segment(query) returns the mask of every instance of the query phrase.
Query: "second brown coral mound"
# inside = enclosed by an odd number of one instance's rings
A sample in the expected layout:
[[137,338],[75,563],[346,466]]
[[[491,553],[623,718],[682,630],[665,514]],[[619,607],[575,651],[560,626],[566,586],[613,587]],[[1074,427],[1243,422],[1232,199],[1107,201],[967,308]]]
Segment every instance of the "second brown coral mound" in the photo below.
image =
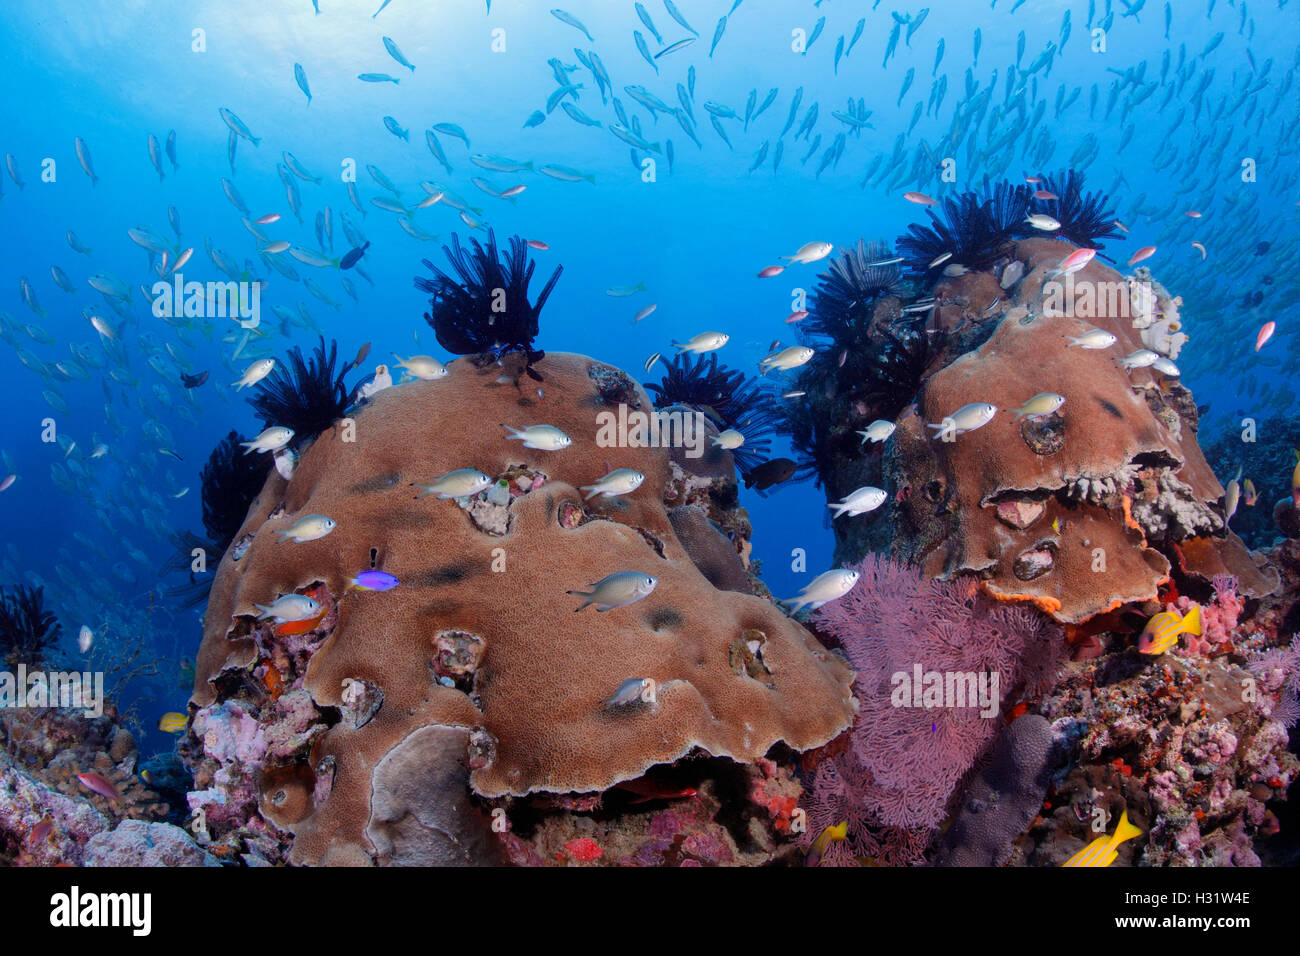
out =
[[[210,809],[207,818],[291,832],[295,863],[481,861],[486,819],[468,799],[597,792],[698,751],[751,764],[780,742],[797,751],[823,746],[851,723],[855,707],[848,668],[767,600],[712,586],[680,542],[665,509],[666,492],[677,498],[668,448],[598,446],[598,414],[626,403],[632,411],[651,408],[645,393],[621,372],[581,356],[550,353],[539,364],[545,390],[503,382],[498,368],[458,359],[441,381],[410,383],[381,392],[350,422],[338,422],[305,451],[291,482],[273,471],[216,575],[191,703],[206,734],[192,804]],[[625,607],[574,614],[580,599],[569,594],[618,570],[651,574],[659,582],[650,597]],[[258,619],[255,605],[310,588],[328,610],[313,631],[291,636]],[[416,497],[411,485],[469,466],[500,482],[467,502]],[[465,811],[447,816],[410,787],[408,767],[441,767],[430,792],[445,793],[447,780],[468,780]],[[508,440],[498,422],[515,427],[552,424],[574,439],[570,447],[544,452]],[[646,479],[632,495],[585,500],[579,486],[593,484],[611,468],[636,468]],[[337,529],[315,542],[284,541],[278,533],[313,512],[335,518]],[[387,593],[348,589],[351,577],[376,566],[402,582]],[[623,707],[604,704],[629,677],[653,680],[655,693]],[[736,666],[734,647],[741,639],[762,666]],[[446,849],[419,850],[423,838]]]
[[[1001,303],[994,330],[982,344],[929,376],[915,406],[902,416],[895,438],[894,474],[904,493],[902,520],[913,554],[931,575],[979,574],[995,597],[1031,601],[1063,622],[1077,623],[1132,601],[1152,598],[1171,572],[1169,553],[1187,556],[1180,569],[1205,581],[1226,570],[1238,576],[1246,594],[1265,594],[1278,584],[1275,575],[1260,571],[1222,518],[1223,490],[1196,443],[1196,409],[1185,387],[1148,367],[1125,370],[1122,358],[1146,348],[1174,357],[1182,343],[1175,302],[1148,276],[1123,276],[1096,260],[1066,279],[1053,273],[1070,248],[1050,239],[1019,242],[1010,256],[1027,267],[1009,295],[990,272],[972,273],[940,284],[939,324],[958,328]],[[992,422],[949,440],[938,440],[932,427],[964,405],[989,402],[1001,409]],[[1051,416],[1016,421],[1008,412],[1042,391],[1064,396],[1064,406]],[[1068,339],[1094,329],[1115,335],[1110,348],[1071,347]],[[1085,308],[1085,290],[1100,290]]]

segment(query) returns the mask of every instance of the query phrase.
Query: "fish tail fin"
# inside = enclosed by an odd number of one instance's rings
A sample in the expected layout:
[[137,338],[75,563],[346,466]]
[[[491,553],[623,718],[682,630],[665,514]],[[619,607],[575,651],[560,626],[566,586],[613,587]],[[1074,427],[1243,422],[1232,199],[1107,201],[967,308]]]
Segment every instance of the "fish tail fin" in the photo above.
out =
[[583,597],[584,601],[575,609],[575,613],[580,611],[592,604],[592,598],[595,592],[587,592],[576,590],[567,590],[566,594]]
[[1015,415],[1012,420],[1013,424],[1020,421],[1027,413],[1022,409],[1016,409],[1012,410],[1007,410]]
[[1193,604],[1191,608],[1183,617],[1181,628],[1183,632],[1198,636],[1202,635],[1203,629],[1200,607],[1198,604]]
[[501,422],[500,427],[504,428],[511,434],[507,436],[507,440],[511,440],[519,438],[522,438],[522,433],[518,430]]
[[592,485],[590,486],[580,486],[579,491],[587,491],[591,489],[589,494],[585,495],[583,500],[586,501],[601,493],[597,485]]
[[1126,809],[1122,814],[1114,836],[1114,844],[1116,845],[1137,836],[1142,835],[1142,831],[1128,820]]

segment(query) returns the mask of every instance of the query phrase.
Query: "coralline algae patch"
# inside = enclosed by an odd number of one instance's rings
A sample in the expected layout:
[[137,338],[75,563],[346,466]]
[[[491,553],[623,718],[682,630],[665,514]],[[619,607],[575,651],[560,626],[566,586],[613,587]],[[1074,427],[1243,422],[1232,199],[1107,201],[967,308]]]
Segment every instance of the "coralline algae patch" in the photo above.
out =
[[[540,389],[499,381],[500,370],[458,359],[444,380],[412,383],[381,392],[354,417],[355,441],[343,440],[349,422],[338,422],[305,451],[291,482],[272,472],[235,540],[247,546],[223,559],[212,591],[192,700],[196,781],[190,800],[218,842],[232,834],[271,859],[292,840],[291,861],[301,863],[490,863],[520,851],[492,833],[490,809],[513,809],[539,795],[597,795],[696,752],[751,765],[779,744],[797,752],[822,746],[850,725],[855,709],[848,668],[767,600],[736,590],[717,590],[696,565],[697,553],[719,562],[719,541],[692,523],[693,552],[679,538],[664,503],[716,511],[717,478],[690,479],[664,448],[597,447],[597,413],[622,404],[649,409],[646,393],[619,371],[576,355],[550,354],[534,367],[545,377]],[[581,600],[566,593],[624,569],[654,576],[658,584],[645,600],[605,612],[573,612]],[[466,503],[417,497],[411,485],[468,466],[509,484]],[[314,630],[289,636],[253,608],[294,592],[314,594],[326,610]],[[544,452],[507,440],[499,423],[518,428],[546,422],[573,438],[571,447]],[[632,495],[585,499],[579,488],[620,467],[637,469],[646,479]],[[315,541],[290,542],[275,533],[311,512],[336,519],[335,531]],[[375,566],[401,582],[385,593],[349,589],[351,577]],[[619,707],[605,703],[629,677],[654,681],[654,694]],[[723,840],[716,827],[699,822],[699,840]]]

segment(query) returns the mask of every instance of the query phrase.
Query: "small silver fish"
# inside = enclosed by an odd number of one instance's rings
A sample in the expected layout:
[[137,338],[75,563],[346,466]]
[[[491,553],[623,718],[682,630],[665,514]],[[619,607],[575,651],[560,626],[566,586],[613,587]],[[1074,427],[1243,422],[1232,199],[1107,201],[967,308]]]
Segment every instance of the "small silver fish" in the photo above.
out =
[[658,582],[655,577],[637,571],[620,571],[609,575],[589,585],[591,591],[567,590],[567,594],[582,597],[583,601],[575,611],[580,611],[590,605],[596,605],[597,611],[602,612],[631,604],[643,599],[653,592]]

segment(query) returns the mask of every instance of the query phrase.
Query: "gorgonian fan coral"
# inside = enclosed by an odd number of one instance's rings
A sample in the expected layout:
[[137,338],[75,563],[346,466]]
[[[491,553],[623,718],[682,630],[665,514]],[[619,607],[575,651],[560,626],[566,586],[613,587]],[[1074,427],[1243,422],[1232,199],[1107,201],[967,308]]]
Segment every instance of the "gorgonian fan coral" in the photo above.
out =
[[352,366],[347,362],[336,372],[337,342],[331,339],[328,352],[322,335],[310,359],[304,360],[301,348],[296,345],[284,361],[278,362],[269,375],[256,386],[257,393],[248,400],[265,426],[285,426],[295,432],[294,444],[299,444],[314,438],[344,416],[349,404],[349,390],[344,380]]
[[453,354],[468,355],[489,352],[498,357],[508,352],[522,352],[527,358],[526,370],[534,379],[539,377],[531,365],[544,354],[532,348],[539,329],[539,315],[563,270],[558,266],[534,302],[530,302],[528,288],[537,264],[528,258],[526,241],[516,236],[509,239],[509,257],[502,257],[493,234],[490,230],[486,247],[471,237],[469,247],[462,246],[458,235],[453,234],[452,247],[442,247],[455,275],[443,271],[425,259],[422,264],[433,273],[433,278],[415,277],[415,286],[431,296],[430,312],[423,315],[443,347]]
[[656,409],[675,405],[685,405],[700,411],[710,418],[719,431],[734,429],[745,437],[744,444],[731,452],[742,475],[747,474],[769,457],[770,440],[781,420],[770,389],[751,376],[719,364],[716,353],[698,356],[682,352],[667,362],[667,373],[658,384],[650,383],[644,387],[653,394]]
[[1057,199],[1033,200],[1034,212],[1048,215],[1060,222],[1060,229],[1051,234],[1082,247],[1097,249],[1105,248],[1100,240],[1124,237],[1115,223],[1115,212],[1107,195],[1102,190],[1084,194],[1084,175],[1070,168],[1051,175],[1041,174],[1038,189],[1056,195]]
[[245,519],[250,505],[262,489],[271,464],[271,456],[259,453],[246,454],[240,444],[241,436],[233,429],[212,452],[201,473],[203,521],[214,548],[223,553],[229,546]]
[[[861,783],[859,798],[880,825],[894,827],[936,827],[944,818],[952,793],[1004,724],[999,704],[1014,693],[1039,694],[1053,676],[1064,643],[1061,629],[1031,606],[999,603],[985,596],[969,578],[944,582],[925,578],[917,571],[880,555],[870,554],[855,568],[860,574],[858,585],[843,598],[816,611],[812,619],[817,627],[837,637],[857,675],[855,687],[861,708],[851,736],[851,751],[865,772],[847,775]],[[936,706],[915,706],[912,694],[898,706],[899,673],[912,681],[917,666],[924,673],[985,675],[990,699],[993,675],[998,676],[996,712],[949,699]]]
[[21,585],[14,589],[0,589],[0,659],[8,666],[19,664],[33,665],[40,662],[46,649],[55,646],[61,631],[54,614],[45,608],[43,588]]
[[819,276],[819,284],[811,299],[810,315],[804,324],[806,332],[826,336],[845,345],[851,344],[859,331],[869,326],[875,301],[883,296],[899,294],[903,287],[900,266],[892,261],[895,257],[888,244],[882,240],[867,241],[859,239],[855,246],[847,249],[831,261],[826,272]]

